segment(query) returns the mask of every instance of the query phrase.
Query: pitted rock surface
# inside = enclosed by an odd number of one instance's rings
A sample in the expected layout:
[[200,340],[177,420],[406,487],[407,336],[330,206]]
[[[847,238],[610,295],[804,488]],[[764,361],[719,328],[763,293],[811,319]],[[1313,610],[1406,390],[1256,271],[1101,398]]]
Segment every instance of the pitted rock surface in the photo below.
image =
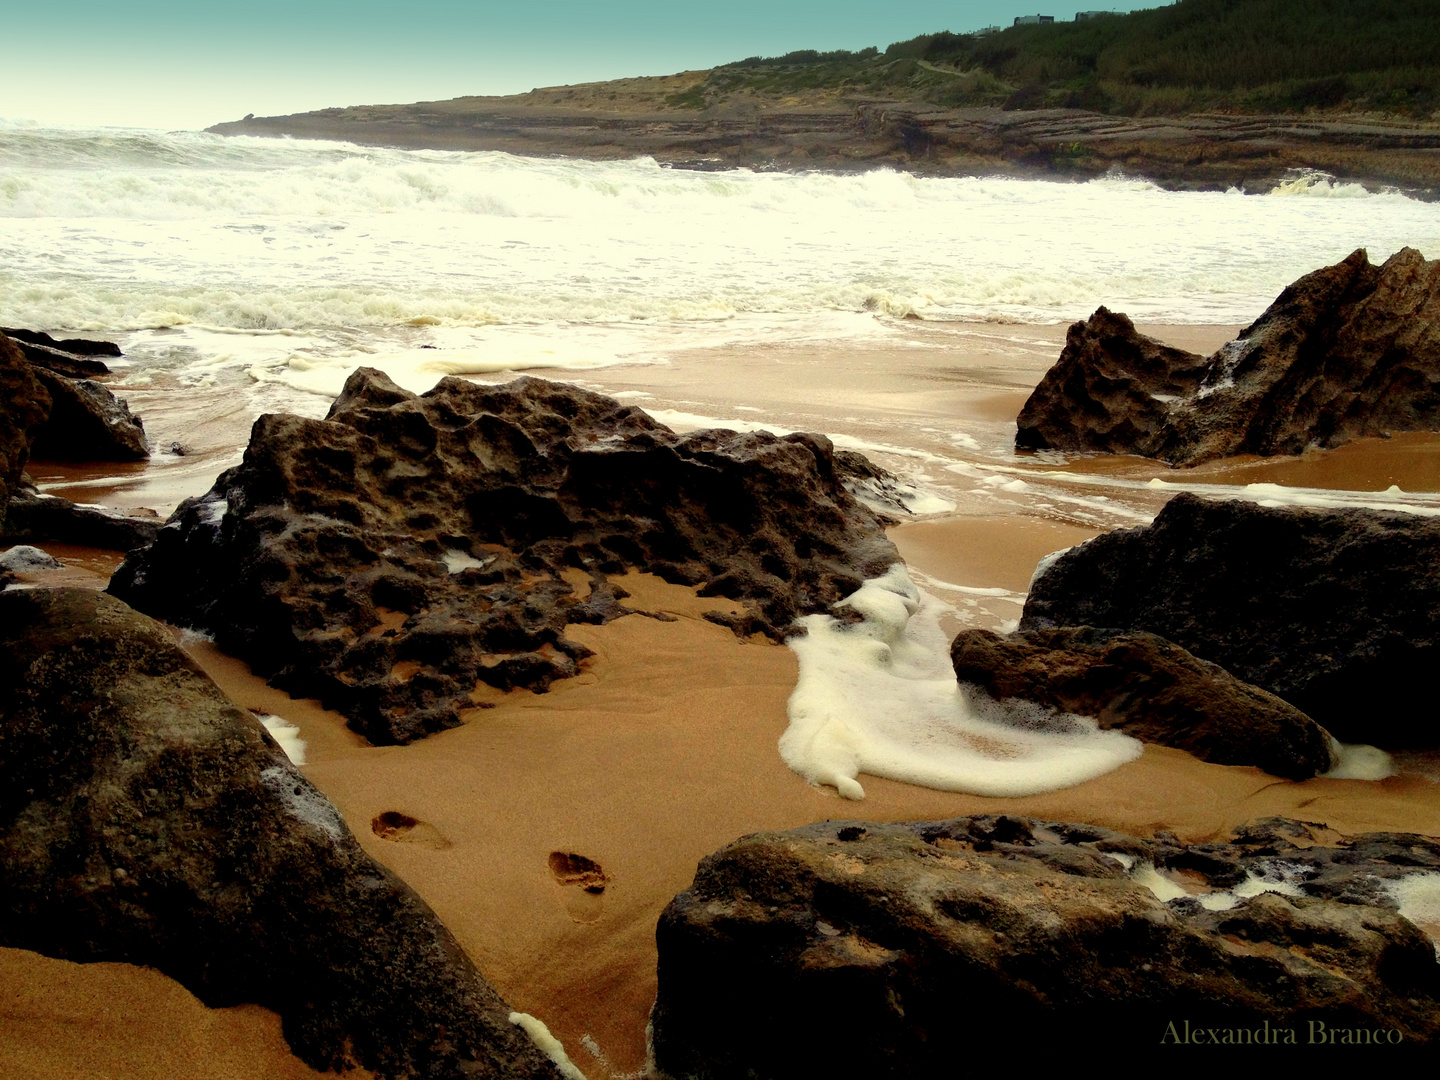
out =
[[1302,781],[1335,766],[1329,734],[1303,712],[1273,694],[1238,679],[1221,668],[1152,633],[1081,626],[1019,631],[1004,637],[979,628],[961,631],[951,644],[951,658],[958,679],[995,700],[1020,699],[1055,711],[1093,717],[1103,729],[1116,728],[1144,741],[1180,748],[1214,764],[1255,766],[1278,776]]
[[318,1070],[360,1064],[384,1078],[559,1078],[558,1071],[508,1019],[509,1010],[419,896],[363,852],[333,805],[294,767],[254,717],[232,704],[174,643],[167,629],[109,596],[78,588],[0,592],[0,944],[81,962],[110,961],[155,967],[214,1008],[252,1002],[280,1013],[285,1037],[297,1055]]
[[[1111,1038],[1127,1045],[1160,1045],[1169,1022],[1237,1029],[1293,1028],[1304,1045],[1313,1019],[1332,1029],[1397,1032],[1403,1042],[1433,1042],[1440,1034],[1440,970],[1433,940],[1399,912],[1390,890],[1399,880],[1440,871],[1440,841],[1415,834],[1378,834],[1341,838],[1322,827],[1274,818],[1252,825],[1231,843],[1184,844],[1165,836],[1145,840],[1094,826],[1045,822],[1013,815],[904,824],[836,821],[744,837],[701,862],[693,885],[669,904],[657,928],[659,992],[652,1017],[656,1068],[668,1075],[702,1078],[827,1076],[847,1078],[945,1076],[974,1052],[976,1033],[1026,1029],[1065,1049]],[[1167,903],[1144,880],[1176,896]]]
[[[636,569],[746,604],[746,614],[711,616],[739,631],[781,637],[798,616],[825,610],[899,559],[876,516],[846,490],[847,473],[823,436],[703,431],[680,437],[639,410],[598,394],[527,377],[497,388],[447,377],[425,396],[408,393],[374,370],[354,373],[324,421],[269,414],[256,421],[243,464],[222,475],[208,494],[182,503],[151,547],[129,557],[112,580],[111,591],[157,618],[209,630],[220,645],[293,694],[319,697],[375,743],[405,742],[456,724],[482,686],[543,688],[575,673],[588,650],[564,636],[568,623],[605,621],[629,611],[606,576]],[[589,589],[577,590],[561,575],[578,570],[589,576]]]
[[1363,249],[1292,283],[1254,323],[1207,359],[1165,346],[1136,332],[1128,319],[1101,308],[1086,322],[1072,325],[1060,358],[1027,401],[1017,420],[1016,447],[1125,453],[1159,458],[1177,466],[1238,454],[1299,454],[1310,446],[1333,447],[1358,437],[1440,428],[1440,260],[1426,261],[1418,251],[1406,247],[1376,268]]
[[1433,701],[1432,673],[1440,667],[1440,519],[1376,510],[1266,507],[1240,500],[1214,500],[1183,493],[1172,498],[1150,526],[1106,533],[1060,554],[1032,583],[1020,624],[1022,632],[1061,626],[1092,626],[1143,631],[1160,636],[1293,704],[1342,740],[1393,748],[1440,745]]

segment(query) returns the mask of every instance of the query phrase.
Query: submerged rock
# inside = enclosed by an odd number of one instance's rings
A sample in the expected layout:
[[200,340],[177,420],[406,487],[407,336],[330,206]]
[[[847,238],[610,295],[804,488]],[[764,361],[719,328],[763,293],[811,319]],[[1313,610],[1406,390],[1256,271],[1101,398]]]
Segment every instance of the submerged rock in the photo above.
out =
[[18,489],[29,457],[31,440],[49,415],[51,403],[49,394],[34,376],[32,368],[17,346],[0,333],[0,523],[12,498]]
[[1315,1029],[1385,1043],[1434,1041],[1440,1034],[1440,970],[1433,941],[1398,911],[1415,889],[1440,888],[1440,841],[1415,835],[1372,834],[1335,842],[1320,829],[1274,818],[1247,829],[1232,843],[1187,845],[1165,839],[1144,840],[1097,827],[986,815],[924,824],[829,823],[744,837],[701,862],[693,885],[668,905],[657,928],[659,989],[652,1018],[656,1067],[664,1074],[699,1078],[828,1076],[856,1078],[946,1076],[974,1054],[977,1033],[1012,1031],[1021,1023],[1054,1046],[1163,1044],[1169,1024],[1245,1032],[1279,1030],[1278,1041],[1311,1045]]
[[1061,554],[1033,581],[1020,624],[1022,632],[1060,626],[1092,626],[1144,631],[1163,637],[1290,702],[1342,740],[1391,748],[1440,745],[1432,697],[1432,673],[1440,667],[1440,518],[1371,510],[1264,507],[1240,500],[1208,500],[1186,493],[1173,497],[1150,526],[1106,533]]
[[143,460],[149,457],[148,445],[140,418],[131,414],[126,402],[115,397],[106,387],[90,379],[71,379],[39,366],[33,366],[34,374],[50,394],[52,405],[47,421],[34,433],[30,453],[35,459],[61,461],[124,461]]
[[745,603],[745,614],[710,616],[738,630],[780,637],[799,615],[823,611],[899,559],[874,513],[852,498],[830,442],[821,436],[707,431],[678,436],[643,412],[592,392],[530,378],[492,387],[449,377],[421,397],[402,390],[377,371],[359,369],[323,421],[269,414],[256,421],[243,464],[221,475],[208,495],[182,503],[150,549],[132,554],[112,580],[112,592],[157,617],[211,631],[219,645],[292,694],[318,697],[374,742],[406,742],[457,723],[483,687],[545,689],[553,680],[574,675],[588,650],[563,635],[569,623],[602,622],[628,611],[608,576],[636,569]]
[[153,967],[174,978],[212,1008],[253,1001],[281,1014],[286,1039],[299,1057],[320,1070],[358,1063],[385,1077],[558,1077],[558,1073],[509,1019],[509,1011],[430,910],[407,886],[363,853],[334,807],[290,762],[254,717],[233,705],[173,642],[165,628],[103,593],[65,589],[0,592],[0,944],[76,961],[114,961]]
[[1086,322],[1072,325],[1061,357],[1030,396],[1017,419],[1016,447],[1131,453],[1186,466],[1233,454],[1298,454],[1310,446],[1333,447],[1357,437],[1386,435],[1394,431],[1440,430],[1440,261],[1426,261],[1420,253],[1407,247],[1376,268],[1363,249],[1290,285],[1255,322],[1207,359],[1165,346],[1136,332],[1128,319],[1101,308]]
[[1180,748],[1214,764],[1255,766],[1276,775],[1301,781],[1335,766],[1329,734],[1304,713],[1271,693],[1241,681],[1217,665],[1201,660],[1173,643],[1149,633],[1082,626],[1021,631],[1004,637],[982,629],[963,630],[952,642],[951,655],[957,678],[999,701],[1019,699],[1059,712],[1094,717],[1103,729],[1117,728],[1143,741]]

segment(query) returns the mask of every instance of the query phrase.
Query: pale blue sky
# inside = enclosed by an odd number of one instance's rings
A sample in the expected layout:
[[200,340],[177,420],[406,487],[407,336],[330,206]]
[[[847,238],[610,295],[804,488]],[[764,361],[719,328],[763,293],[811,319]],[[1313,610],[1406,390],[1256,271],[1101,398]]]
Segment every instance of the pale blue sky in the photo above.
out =
[[[893,0],[888,4],[842,0],[737,0],[724,4],[627,0],[605,3],[554,0],[545,4],[500,3],[483,0],[414,0],[404,5],[373,0],[241,0],[220,4],[157,0],[47,0],[9,10],[6,15],[7,51],[0,69],[0,118],[55,123],[193,128],[245,115],[286,113],[337,105],[410,101],[526,91],[534,87],[703,68],[752,55],[775,55],[797,48],[860,49],[943,29],[963,32],[1032,12],[1004,0]],[[1073,19],[1074,7],[1037,9],[1061,19]],[[1098,4],[1121,11],[1150,4]]]

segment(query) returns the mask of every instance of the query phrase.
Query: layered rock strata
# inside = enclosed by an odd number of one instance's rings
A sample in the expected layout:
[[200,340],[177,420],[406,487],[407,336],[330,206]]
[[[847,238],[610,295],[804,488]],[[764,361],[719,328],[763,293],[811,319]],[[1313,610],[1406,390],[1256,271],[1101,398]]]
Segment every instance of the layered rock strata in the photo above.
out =
[[211,631],[220,645],[293,694],[318,697],[374,742],[405,742],[456,724],[487,687],[545,689],[553,680],[574,675],[588,651],[563,633],[569,623],[602,622],[629,611],[609,577],[635,568],[745,604],[745,614],[710,616],[742,632],[781,637],[799,615],[825,610],[899,559],[875,515],[848,493],[844,466],[823,436],[707,431],[678,436],[643,412],[593,393],[528,377],[496,388],[449,377],[421,397],[404,391],[378,372],[362,368],[352,376],[324,421],[269,414],[256,421],[243,464],[223,474],[209,493],[181,504],[151,548],[130,556],[112,580],[112,592],[158,618]]
[[1180,748],[1214,764],[1256,766],[1274,775],[1302,781],[1335,766],[1330,735],[1301,711],[1273,694],[1235,678],[1223,669],[1154,634],[1081,626],[1022,631],[1004,637],[979,628],[962,631],[952,642],[951,657],[958,680],[996,702],[1019,698],[1057,712],[1094,717],[1103,729],[1117,728],[1140,740]]
[[1012,1031],[1019,1022],[1054,1046],[1163,1044],[1169,1026],[1228,1030],[1244,1043],[1257,1031],[1282,1033],[1273,1041],[1307,1044],[1313,1031],[1359,1033],[1367,1043],[1432,1042],[1440,1035],[1440,970],[1433,941],[1398,911],[1408,889],[1440,876],[1440,841],[1418,835],[1370,834],[1335,843],[1322,829],[1276,819],[1248,828],[1232,843],[1185,845],[1163,835],[1149,841],[1093,826],[989,816],[910,824],[831,822],[744,837],[701,862],[693,885],[667,907],[658,926],[659,984],[653,1019],[655,1064],[664,1074],[699,1078],[828,1076],[857,1078],[944,1076],[973,1055],[977,1033]]
[[166,629],[103,593],[68,589],[0,592],[0,943],[76,961],[117,961],[154,967],[180,982],[210,1007],[256,1002],[281,1014],[286,1039],[299,1057],[321,1070],[359,1064],[385,1077],[559,1077],[553,1066],[509,1020],[509,1010],[425,904],[405,885],[363,853],[333,806],[288,760],[254,717],[233,705],[174,644]]
[[1071,325],[1061,357],[1030,396],[1017,419],[1016,447],[1130,453],[1185,466],[1236,454],[1298,454],[1312,446],[1330,448],[1359,437],[1418,430],[1440,431],[1440,261],[1426,261],[1419,252],[1406,247],[1376,268],[1361,249],[1338,264],[1310,273],[1287,288],[1259,319],[1207,359],[1169,347],[1136,332],[1129,320],[1102,307],[1087,322]]
[[1440,664],[1440,519],[1373,510],[1264,507],[1238,500],[1209,500],[1185,493],[1173,497],[1150,526],[1106,533],[1061,554],[1033,581],[1020,624],[1021,631],[1085,625],[1143,631],[1160,636],[1293,704],[1343,741],[1371,743],[1389,748],[1438,745],[1440,733],[1432,706],[1431,674]]

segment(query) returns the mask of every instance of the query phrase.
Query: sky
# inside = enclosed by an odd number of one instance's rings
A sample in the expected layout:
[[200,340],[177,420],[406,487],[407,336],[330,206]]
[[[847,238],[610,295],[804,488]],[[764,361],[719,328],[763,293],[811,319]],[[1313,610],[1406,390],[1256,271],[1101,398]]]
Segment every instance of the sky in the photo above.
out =
[[[949,0],[889,0],[729,0],[725,3],[643,0],[549,0],[548,4],[465,0],[343,0],[141,0],[49,0],[14,6],[6,13],[7,49],[0,67],[0,122],[195,129],[246,115],[275,115],[335,106],[446,99],[471,94],[509,94],[540,87],[705,68],[753,55],[776,55],[799,48],[859,50],[940,30],[965,32],[1032,13],[1033,0]],[[1162,3],[1131,4],[1088,1],[1097,7],[1123,11]],[[1075,8],[1041,7],[1037,10],[1069,20]]]

